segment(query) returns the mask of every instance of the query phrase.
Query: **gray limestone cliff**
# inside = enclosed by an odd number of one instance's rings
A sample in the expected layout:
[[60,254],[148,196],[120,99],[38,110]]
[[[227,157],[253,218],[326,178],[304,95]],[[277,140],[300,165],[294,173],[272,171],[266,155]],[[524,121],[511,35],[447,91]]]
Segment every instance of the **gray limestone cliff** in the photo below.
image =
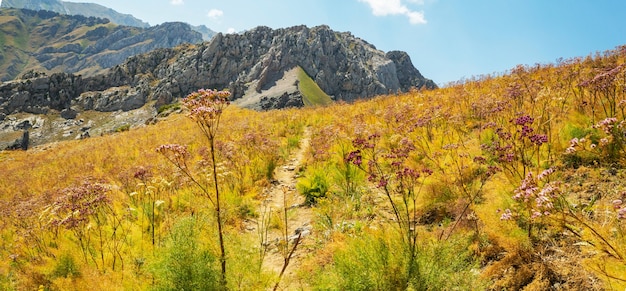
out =
[[[302,105],[302,100],[277,100],[281,98],[303,98],[300,94],[284,94],[291,89],[280,90],[276,88],[278,82],[298,66],[333,100],[350,101],[382,94],[405,92],[412,88],[431,89],[437,87],[431,80],[424,78],[412,64],[407,54],[402,52],[390,52],[386,54],[363,40],[347,32],[336,32],[325,26],[312,27],[298,26],[275,30],[265,27],[259,27],[242,34],[218,34],[210,41],[195,45],[185,45],[169,49],[158,49],[152,52],[131,57],[122,64],[113,67],[105,73],[90,77],[62,73],[13,81],[0,85],[0,113],[7,115],[17,112],[44,113],[51,109],[60,111],[64,109],[111,111],[136,109],[152,99],[158,106],[170,103],[200,88],[228,89],[232,92],[234,101],[255,109],[272,109],[285,104]],[[263,92],[275,92],[271,95],[263,96]],[[262,102],[277,105],[262,106]],[[249,101],[254,96],[260,101]]]

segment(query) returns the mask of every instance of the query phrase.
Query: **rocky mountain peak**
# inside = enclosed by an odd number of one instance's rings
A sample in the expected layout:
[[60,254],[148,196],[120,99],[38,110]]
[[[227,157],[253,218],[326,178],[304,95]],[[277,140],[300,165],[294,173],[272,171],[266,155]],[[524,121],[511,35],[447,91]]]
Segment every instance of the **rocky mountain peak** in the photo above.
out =
[[242,34],[216,35],[203,51],[207,64],[219,63],[219,66],[228,72],[216,82],[217,87],[227,87],[232,90],[235,99],[244,98],[252,87],[258,94],[283,76],[284,72],[299,66],[318,84],[321,89],[335,100],[351,101],[376,95],[407,90],[412,87],[434,88],[436,84],[424,78],[413,66],[408,55],[391,59],[372,45],[348,32],[337,32],[324,25],[311,28],[299,26],[275,30],[267,27],[258,27]]
[[[231,91],[235,103],[243,107],[262,110],[320,104],[336,101],[352,101],[377,95],[407,91],[412,88],[431,89],[437,87],[432,81],[423,77],[414,66],[406,53],[395,51],[386,53],[348,32],[336,32],[325,26],[307,27],[303,25],[280,29],[258,27],[241,34],[217,34],[209,41],[194,45],[186,44],[171,48],[160,48],[148,53],[136,55],[100,74],[92,76],[85,76],[62,73],[49,75],[27,74],[28,79],[17,80],[0,85],[0,116],[7,116],[21,112],[44,114],[51,111],[60,112],[71,110],[72,117],[86,110],[107,112],[136,110],[152,100],[155,108],[174,102],[199,88],[227,89]],[[159,28],[171,31],[187,31],[188,27],[176,22],[154,27],[156,35]],[[161,36],[173,42],[175,33]]]

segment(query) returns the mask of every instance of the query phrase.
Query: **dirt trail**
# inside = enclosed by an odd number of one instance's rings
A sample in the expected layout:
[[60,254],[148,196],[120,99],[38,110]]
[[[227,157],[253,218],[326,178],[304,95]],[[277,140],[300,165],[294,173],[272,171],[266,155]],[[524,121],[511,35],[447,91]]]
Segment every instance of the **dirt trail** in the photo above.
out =
[[[274,173],[275,180],[270,187],[265,190],[264,195],[264,202],[259,209],[259,213],[266,213],[271,210],[272,221],[283,220],[285,206],[286,204],[288,221],[289,250],[291,250],[295,241],[300,233],[300,239],[299,244],[291,258],[288,266],[283,276],[279,289],[284,289],[289,285],[290,279],[298,268],[307,243],[312,230],[311,222],[314,216],[310,207],[305,206],[305,198],[297,192],[296,187],[299,169],[302,165],[305,154],[310,149],[310,132],[308,128],[305,128],[302,139],[300,141],[299,148],[291,154],[285,165],[277,167]],[[279,244],[284,236],[281,229],[274,227],[274,223],[270,223],[267,238],[267,253],[262,264],[266,270],[271,270],[279,274],[284,264],[284,258],[283,254],[280,250]]]

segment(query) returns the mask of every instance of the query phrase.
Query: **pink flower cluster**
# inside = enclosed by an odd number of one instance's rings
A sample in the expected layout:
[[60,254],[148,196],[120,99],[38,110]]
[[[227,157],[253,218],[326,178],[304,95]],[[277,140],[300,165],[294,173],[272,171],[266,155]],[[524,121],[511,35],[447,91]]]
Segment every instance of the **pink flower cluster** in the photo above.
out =
[[197,121],[203,121],[216,119],[220,116],[224,108],[226,108],[230,103],[229,98],[231,94],[227,91],[221,91],[206,89],[201,89],[190,94],[182,100],[182,104],[190,110],[190,117]]
[[166,157],[171,162],[179,167],[184,168],[186,167],[186,161],[190,158],[190,154],[187,149],[187,147],[182,145],[176,144],[167,144],[157,147],[156,151]]
[[62,190],[63,196],[59,197],[56,202],[51,205],[50,212],[54,217],[49,221],[51,225],[57,227],[63,227],[66,229],[75,229],[85,227],[89,224],[91,218],[95,215],[106,205],[111,202],[107,196],[109,189],[104,185],[90,181],[86,181],[81,185],[67,188]]
[[[412,189],[420,183],[419,179],[427,177],[433,174],[433,171],[427,168],[418,169],[407,165],[406,161],[410,159],[411,153],[417,149],[413,142],[406,137],[401,139],[396,143],[392,143],[388,152],[381,155],[377,154],[381,151],[376,149],[377,143],[382,135],[375,133],[366,137],[358,137],[352,140],[352,144],[356,149],[348,153],[344,158],[344,162],[354,164],[369,175],[367,178],[369,182],[375,183],[377,188],[385,188],[392,182],[394,187],[398,186],[399,191],[403,193],[403,189]],[[364,155],[367,159],[367,167],[363,166]]]
[[361,166],[362,164],[362,159],[361,150],[356,150],[351,152],[346,156],[345,161],[345,162],[350,163],[352,163],[357,166]]
[[624,68],[624,63],[614,68],[602,71],[593,77],[592,79],[586,80],[580,83],[580,86],[585,87],[590,87],[596,90],[600,90],[605,91],[615,86],[616,81],[619,74]]
[[516,125],[520,125],[531,124],[534,122],[534,118],[528,115],[523,115],[525,116],[521,116],[515,119],[514,122]]
[[573,138],[570,140],[570,144],[568,148],[567,147],[565,152],[568,154],[572,154],[576,152],[577,150],[576,148],[582,143],[586,142],[585,138],[580,138],[582,139],[577,138]]
[[503,220],[512,220],[514,215],[513,216],[513,212],[509,209],[505,209],[503,214],[501,215],[500,219]]
[[617,118],[611,117],[610,118],[606,118],[603,120],[594,125],[593,128],[597,128],[602,129],[605,133],[610,135],[612,130],[617,122]]
[[[553,200],[560,189],[555,182],[546,182],[545,181],[555,170],[551,168],[543,171],[535,178],[531,171],[521,182],[520,186],[514,190],[514,195],[512,198],[530,211],[532,220],[543,216],[547,216],[551,214],[550,212],[554,207]],[[512,218],[512,213],[510,209],[506,209],[504,214],[501,217],[502,220],[508,220]],[[539,182],[544,182],[541,188]]]
[[621,199],[617,199],[612,202],[614,208],[617,212],[617,218],[621,220],[626,219],[626,205],[623,205],[623,201]]
[[165,155],[166,154],[171,154],[178,159],[178,158],[182,159],[186,159],[191,155],[188,151],[186,146],[177,144],[166,144],[159,146],[156,150],[157,152]]

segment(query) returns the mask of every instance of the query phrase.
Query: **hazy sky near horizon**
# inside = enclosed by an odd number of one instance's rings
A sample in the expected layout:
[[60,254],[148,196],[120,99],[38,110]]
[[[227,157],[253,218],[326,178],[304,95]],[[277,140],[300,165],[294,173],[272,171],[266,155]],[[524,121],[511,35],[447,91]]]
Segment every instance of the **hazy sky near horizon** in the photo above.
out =
[[433,79],[439,85],[479,75],[505,72],[518,64],[552,63],[558,59],[582,56],[613,49],[619,45],[626,45],[626,0],[506,0],[323,0],[305,1],[283,0],[104,0],[68,0],[72,2],[92,2],[111,8],[121,13],[130,14],[152,25],[170,21],[181,21],[196,25],[204,25],[218,32],[244,31],[260,25],[278,28],[304,24],[310,27],[325,24],[338,31],[349,31],[384,51],[401,50],[408,52],[414,64],[425,77]]

